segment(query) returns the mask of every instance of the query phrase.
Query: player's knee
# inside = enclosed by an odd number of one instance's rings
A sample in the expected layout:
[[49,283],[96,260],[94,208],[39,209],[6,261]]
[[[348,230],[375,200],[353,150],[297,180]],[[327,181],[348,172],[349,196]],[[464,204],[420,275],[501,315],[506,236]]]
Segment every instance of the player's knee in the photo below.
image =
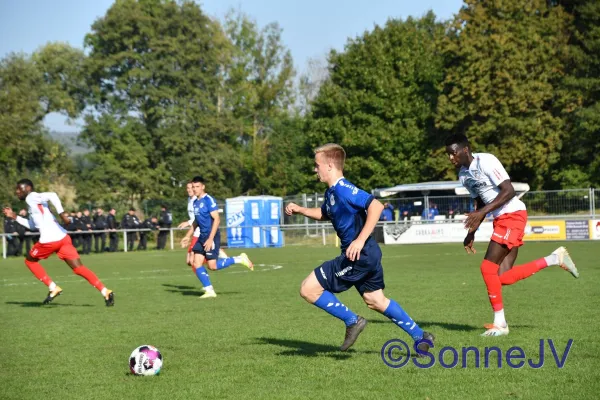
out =
[[480,267],[480,270],[483,276],[492,275],[496,275],[498,274],[499,266],[496,264],[490,261],[484,259]]
[[207,266],[208,269],[213,271],[217,270],[217,266],[214,264],[208,263]]
[[384,312],[386,308],[384,299],[370,298],[366,297],[368,298],[364,298],[364,300],[369,309],[382,313]]
[[301,285],[300,290],[300,296],[308,302],[313,303],[317,300],[319,296],[311,286],[307,284],[305,280]]

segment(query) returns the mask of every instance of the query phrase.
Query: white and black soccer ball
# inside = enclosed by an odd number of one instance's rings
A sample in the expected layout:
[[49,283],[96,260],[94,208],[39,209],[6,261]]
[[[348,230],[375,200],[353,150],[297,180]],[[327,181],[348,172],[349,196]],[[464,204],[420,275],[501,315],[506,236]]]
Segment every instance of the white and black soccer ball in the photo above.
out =
[[150,376],[159,374],[163,364],[162,355],[158,349],[150,345],[142,345],[133,351],[129,359],[129,366],[132,373],[139,376]]

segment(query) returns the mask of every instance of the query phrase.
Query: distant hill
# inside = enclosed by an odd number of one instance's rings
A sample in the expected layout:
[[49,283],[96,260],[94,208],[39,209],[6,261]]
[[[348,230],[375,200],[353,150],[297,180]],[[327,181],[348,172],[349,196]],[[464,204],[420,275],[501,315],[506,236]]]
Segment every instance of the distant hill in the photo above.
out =
[[92,151],[91,149],[77,144],[79,133],[75,132],[60,132],[52,131],[50,133],[50,137],[65,146],[69,149],[72,156],[88,153]]

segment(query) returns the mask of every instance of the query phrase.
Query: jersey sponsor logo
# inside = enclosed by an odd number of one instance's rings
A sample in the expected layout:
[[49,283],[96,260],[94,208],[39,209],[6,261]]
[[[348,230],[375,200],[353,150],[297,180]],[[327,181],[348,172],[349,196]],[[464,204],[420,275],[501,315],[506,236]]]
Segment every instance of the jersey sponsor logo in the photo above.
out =
[[343,181],[339,181],[339,183],[341,186],[352,190],[352,194],[355,195],[358,193],[358,188],[355,186],[351,184],[344,183]]
[[322,267],[320,267],[320,271],[322,276],[324,280],[327,280],[326,274],[324,272]]
[[338,277],[346,275],[347,273],[353,269],[353,267],[351,266],[349,266],[334,274]]

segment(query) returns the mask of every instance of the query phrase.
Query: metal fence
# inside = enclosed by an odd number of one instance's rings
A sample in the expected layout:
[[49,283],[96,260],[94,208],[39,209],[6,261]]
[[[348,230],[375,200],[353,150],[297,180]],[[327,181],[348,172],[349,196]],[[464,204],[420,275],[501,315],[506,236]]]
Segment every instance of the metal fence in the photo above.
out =
[[[600,218],[600,189],[588,189],[525,192],[522,196],[522,200],[527,205],[528,214],[531,219],[555,218],[586,219]],[[474,207],[474,200],[467,196],[424,196],[385,198],[380,201],[391,204],[394,208],[394,220],[399,221],[411,221],[419,223],[437,222],[441,219],[448,221],[455,221],[456,216],[472,211]],[[286,246],[303,245],[336,245],[338,239],[330,223],[326,222],[315,221],[301,215],[288,216],[281,212],[281,228],[284,234],[284,242]],[[323,201],[323,192],[283,197],[283,208],[287,203],[294,202],[305,207],[320,207]],[[179,247],[179,241],[184,236],[186,229],[168,229],[169,233],[167,248],[174,249]],[[118,230],[120,251],[127,251],[127,230]],[[226,246],[227,241],[226,232],[226,218],[221,218],[220,230],[222,237],[222,243]],[[3,256],[6,257],[8,234],[0,234],[1,238]],[[429,221],[428,215],[426,211],[431,208],[435,209],[437,216]],[[225,202],[218,202],[219,208],[225,213]],[[152,233],[147,239],[150,244],[154,239]],[[182,222],[174,217],[174,225]],[[267,230],[272,227],[265,226],[261,228]],[[188,217],[180,217],[181,221]]]

